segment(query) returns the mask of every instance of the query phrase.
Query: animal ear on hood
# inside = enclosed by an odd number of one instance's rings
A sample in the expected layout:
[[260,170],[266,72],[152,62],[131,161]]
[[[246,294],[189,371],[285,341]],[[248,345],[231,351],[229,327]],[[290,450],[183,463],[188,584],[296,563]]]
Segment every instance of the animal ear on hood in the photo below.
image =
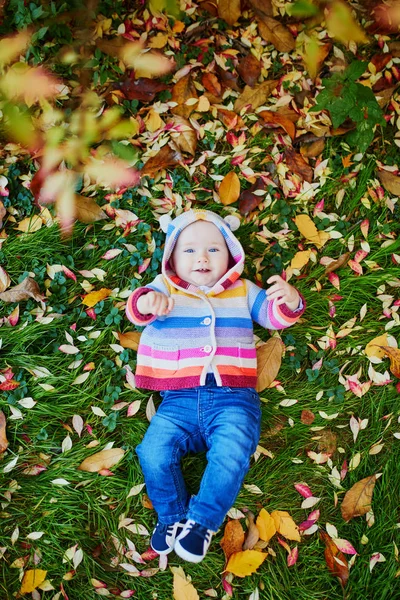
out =
[[228,226],[232,232],[237,230],[239,228],[240,224],[240,220],[237,216],[233,215],[228,215],[223,219]]
[[167,233],[168,227],[172,220],[171,216],[168,214],[163,214],[159,219],[159,223],[161,228],[164,233]]

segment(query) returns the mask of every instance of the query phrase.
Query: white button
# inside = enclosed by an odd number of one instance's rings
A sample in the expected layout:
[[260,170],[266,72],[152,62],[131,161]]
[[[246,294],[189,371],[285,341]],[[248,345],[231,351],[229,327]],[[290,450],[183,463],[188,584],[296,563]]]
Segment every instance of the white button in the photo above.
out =
[[203,350],[205,351],[203,352],[210,353],[212,350],[212,346],[208,345],[206,345]]
[[203,322],[204,325],[210,325],[211,323],[211,318],[208,317],[204,319]]

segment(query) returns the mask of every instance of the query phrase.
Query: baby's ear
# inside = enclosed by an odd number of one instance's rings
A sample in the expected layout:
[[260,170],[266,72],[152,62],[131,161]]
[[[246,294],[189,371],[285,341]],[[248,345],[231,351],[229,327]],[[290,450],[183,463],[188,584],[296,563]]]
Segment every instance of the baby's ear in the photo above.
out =
[[240,220],[237,216],[233,215],[229,215],[224,218],[225,222],[228,226],[232,232],[235,231],[239,228],[240,224]]
[[163,214],[159,219],[160,228],[161,228],[164,233],[167,233],[168,227],[172,220],[171,216],[168,214]]

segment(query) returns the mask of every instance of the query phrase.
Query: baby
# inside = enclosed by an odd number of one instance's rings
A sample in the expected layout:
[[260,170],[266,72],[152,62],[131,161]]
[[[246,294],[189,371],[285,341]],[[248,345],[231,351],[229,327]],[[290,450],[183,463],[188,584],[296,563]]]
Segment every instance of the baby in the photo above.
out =
[[[146,326],[142,334],[137,356],[136,383],[138,387],[160,391],[162,402],[137,450],[149,496],[158,514],[158,521],[151,538],[151,546],[158,554],[167,554],[173,550],[183,559],[197,563],[204,558],[213,535],[219,528],[238,495],[252,455],[258,445],[261,418],[260,399],[255,389],[257,381],[257,363],[252,320],[269,329],[281,329],[294,324],[304,311],[305,303],[297,290],[277,275],[268,279],[270,286],[267,291],[240,277],[244,264],[244,250],[227,223],[238,221],[234,216],[224,220],[215,213],[204,210],[188,210],[169,223],[162,264],[162,273],[151,283],[134,291],[128,299],[126,310],[128,318],[136,325]],[[183,455],[207,451],[207,463],[197,495],[189,497],[183,478],[180,465]]]

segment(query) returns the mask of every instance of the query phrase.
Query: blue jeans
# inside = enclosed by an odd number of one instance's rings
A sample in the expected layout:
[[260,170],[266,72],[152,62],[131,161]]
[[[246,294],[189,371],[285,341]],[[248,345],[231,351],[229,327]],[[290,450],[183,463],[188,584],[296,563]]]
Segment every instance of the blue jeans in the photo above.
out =
[[[144,475],[148,494],[158,515],[159,522],[169,524],[185,519],[190,519],[216,532],[238,495],[252,455],[256,449],[260,434],[261,413],[259,396],[253,388],[239,388],[217,387],[213,374],[208,374],[205,386],[161,392],[163,400],[151,422],[142,442],[136,449]],[[197,453],[207,450],[207,463],[197,495],[190,498],[183,479],[180,462],[183,456],[189,453]]]

